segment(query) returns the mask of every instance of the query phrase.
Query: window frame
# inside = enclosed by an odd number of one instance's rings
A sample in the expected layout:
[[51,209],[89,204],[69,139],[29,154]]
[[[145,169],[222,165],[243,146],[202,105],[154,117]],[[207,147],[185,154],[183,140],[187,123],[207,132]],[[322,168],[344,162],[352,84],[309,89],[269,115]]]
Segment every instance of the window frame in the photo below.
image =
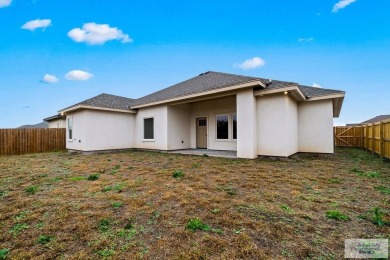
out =
[[[155,139],[155,118],[153,117],[144,117],[143,120],[143,141],[154,141]],[[153,138],[145,138],[145,120],[147,120],[148,119],[152,119],[153,121],[152,120],[153,124],[153,128],[152,130]]]
[[[237,113],[233,113],[232,115],[231,113],[231,119],[232,131],[231,136],[232,140],[237,140]],[[236,118],[236,138],[234,138],[234,115]]]
[[[229,130],[230,118],[229,114],[219,114],[215,116],[215,137],[217,141],[228,141],[232,139],[230,139]],[[218,117],[223,117],[221,116],[226,117],[227,117],[227,138],[222,139],[218,138]]]
[[[67,127],[68,141],[73,141],[73,134],[74,136],[73,128],[73,117],[71,116],[67,118]],[[70,121],[71,123],[71,124],[69,123]]]

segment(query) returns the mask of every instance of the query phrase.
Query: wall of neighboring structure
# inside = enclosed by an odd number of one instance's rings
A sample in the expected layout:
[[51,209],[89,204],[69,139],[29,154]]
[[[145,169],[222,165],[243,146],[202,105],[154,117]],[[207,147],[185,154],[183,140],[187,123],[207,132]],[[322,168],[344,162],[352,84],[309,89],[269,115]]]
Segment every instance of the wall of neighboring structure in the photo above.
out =
[[64,119],[55,119],[57,120],[50,121],[48,124],[48,128],[66,128],[66,120]]
[[[66,116],[69,117],[73,117],[73,140],[67,142],[67,149],[89,151],[108,150],[132,148],[134,145],[134,114],[105,111],[89,110],[81,110]],[[68,137],[69,131],[68,130],[67,135]]]
[[[221,98],[216,99],[208,100],[191,103],[190,107],[191,113],[191,148],[196,148],[196,117],[207,117],[208,137],[207,135],[208,143],[208,149],[219,150],[230,150],[234,151],[237,150],[237,141],[233,139],[232,114],[236,114],[236,96],[231,96],[227,97]],[[229,139],[225,140],[217,140],[216,131],[216,115],[228,115],[229,119]]]
[[[134,147],[136,148],[145,149],[168,150],[168,144],[167,142],[168,138],[168,122],[167,112],[168,110],[166,105],[150,107],[139,109],[137,114],[135,116],[135,130]],[[144,140],[144,118],[154,118],[154,140]]]
[[188,149],[191,147],[190,136],[190,129],[191,121],[190,123],[191,118],[190,113],[190,104],[180,104],[182,105],[167,106],[168,128],[168,150],[184,149]]
[[332,99],[327,100],[306,102],[302,103],[299,103],[298,109],[299,135],[299,152],[328,153],[334,153],[333,132],[333,108]]
[[298,152],[298,104],[288,95],[281,93],[270,95],[257,98],[256,102],[257,112],[257,151],[258,155],[273,156],[279,156],[286,157]]

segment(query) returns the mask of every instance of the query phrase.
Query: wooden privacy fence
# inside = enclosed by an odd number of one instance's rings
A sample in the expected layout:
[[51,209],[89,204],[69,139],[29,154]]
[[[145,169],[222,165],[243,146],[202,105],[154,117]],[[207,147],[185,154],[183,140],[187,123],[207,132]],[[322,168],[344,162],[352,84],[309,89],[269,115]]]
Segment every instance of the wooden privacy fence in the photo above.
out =
[[32,153],[47,152],[62,150],[66,150],[66,129],[61,128],[57,129],[51,128],[53,129],[0,129],[0,155],[12,155]]
[[375,122],[377,123],[368,124],[360,126],[340,126],[334,127],[334,136],[335,146],[344,147],[359,147],[364,148],[383,157],[390,158],[390,120],[384,120],[386,121]]

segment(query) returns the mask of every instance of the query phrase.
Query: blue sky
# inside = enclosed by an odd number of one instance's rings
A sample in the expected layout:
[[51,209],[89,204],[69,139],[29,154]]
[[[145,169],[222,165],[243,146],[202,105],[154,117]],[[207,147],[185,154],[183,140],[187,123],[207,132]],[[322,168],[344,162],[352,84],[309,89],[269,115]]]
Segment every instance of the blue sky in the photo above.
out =
[[361,121],[380,114],[390,114],[390,1],[382,0],[263,1],[259,0],[224,1],[129,1],[15,0],[0,0],[0,128],[16,127],[20,125],[38,123],[44,118],[55,114],[60,109],[104,92],[128,97],[137,98],[210,70],[297,82],[310,86],[317,84],[325,88],[341,89],[347,92],[340,118],[335,120],[336,124]]

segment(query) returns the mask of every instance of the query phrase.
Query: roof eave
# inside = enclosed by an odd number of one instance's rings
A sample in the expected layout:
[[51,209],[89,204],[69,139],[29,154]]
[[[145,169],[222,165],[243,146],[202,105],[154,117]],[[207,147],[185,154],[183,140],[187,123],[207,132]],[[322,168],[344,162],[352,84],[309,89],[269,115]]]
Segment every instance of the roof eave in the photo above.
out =
[[133,114],[137,113],[137,111],[131,109],[127,110],[111,108],[103,107],[92,106],[84,105],[77,105],[58,111],[61,115],[65,115],[71,112],[73,112],[84,109],[94,110],[107,111],[124,113],[128,113]]
[[192,99],[198,97],[205,96],[213,94],[216,94],[229,91],[241,89],[249,87],[260,86],[264,88],[266,87],[264,83],[260,80],[254,80],[252,81],[243,83],[225,87],[208,91],[199,93],[192,94],[174,98],[159,101],[143,104],[132,106],[131,105],[131,109],[136,109],[153,106],[160,105],[168,103],[180,101],[188,99]]
[[302,92],[299,88],[298,86],[290,86],[292,85],[284,87],[269,89],[259,90],[254,92],[254,95],[257,96],[262,96],[279,93],[284,93],[289,94],[297,101],[305,101],[306,99],[305,95]]

